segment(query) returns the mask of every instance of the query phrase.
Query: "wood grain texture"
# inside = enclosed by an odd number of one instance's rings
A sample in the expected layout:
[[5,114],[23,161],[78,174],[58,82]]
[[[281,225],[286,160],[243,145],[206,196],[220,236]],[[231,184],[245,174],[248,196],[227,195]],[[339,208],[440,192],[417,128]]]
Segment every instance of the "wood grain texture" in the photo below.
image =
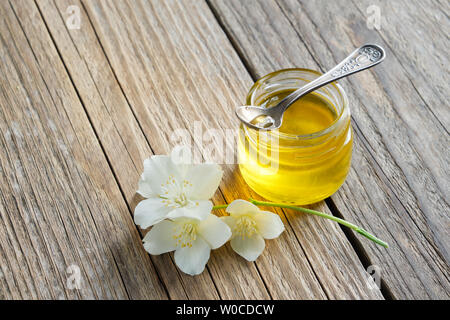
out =
[[[126,2],[84,2],[85,7],[122,89],[152,148],[157,154],[169,152],[177,142],[171,139],[175,129],[187,129],[191,136],[195,135],[194,121],[200,121],[203,130],[210,128],[218,129],[215,141],[209,142],[219,150],[234,148],[233,136],[227,135],[223,128],[237,128],[238,123],[230,109],[242,100],[252,81],[205,2],[171,1],[132,1]],[[288,229],[280,239],[267,242],[266,250],[255,264],[245,263],[227,247],[213,253],[209,268],[221,296],[264,297],[264,291],[260,288],[261,280],[255,271],[259,269],[260,275],[273,298],[382,298],[379,291],[366,289],[367,274],[340,228],[333,223],[316,218],[288,213],[287,219],[283,212],[279,211]],[[224,165],[225,175],[219,192],[214,199],[216,203],[254,196],[242,180],[234,165]],[[208,159],[208,149],[197,140],[192,147]],[[253,291],[243,290],[236,283],[242,283],[254,287]],[[239,260],[239,272],[229,266]],[[231,274],[237,278],[235,284],[230,285]],[[315,208],[326,210],[326,206],[322,204]],[[223,255],[229,251],[229,258]]]
[[[153,153],[138,124],[118,83],[86,14],[81,3],[72,1],[38,1],[37,3],[52,36],[89,117],[92,123],[93,127],[108,158],[117,180],[130,208],[133,209],[139,199],[134,195],[141,171],[142,173],[142,161]],[[169,255],[151,257],[172,299],[182,299],[219,298],[210,275],[206,273],[195,281],[179,272]],[[64,23],[68,17],[66,10],[71,4],[80,7],[82,29],[68,30]]]
[[[82,4],[71,1],[37,1],[54,39],[89,115],[118,180],[130,206],[134,208],[138,199],[135,194],[139,177],[143,169],[142,163],[152,152],[127,101],[102,49]],[[199,276],[193,277],[184,274],[176,269],[170,255],[154,256],[152,258],[169,292],[170,297],[174,299],[188,298],[192,299],[245,298],[269,298],[267,291],[254,266],[249,267],[241,260],[235,258],[231,250],[222,248],[209,263],[209,268],[214,270],[214,280],[211,276],[211,271],[207,270]],[[82,9],[82,29],[70,31],[65,28],[63,20],[66,8],[72,4],[78,5]],[[110,24],[116,24],[115,18],[110,18]],[[140,21],[133,21],[132,25],[138,26]],[[223,283],[218,285],[217,290],[214,281]],[[143,95],[137,90],[137,95]]]
[[[379,2],[384,20],[381,31],[369,30],[366,25],[366,8],[372,3],[358,4],[348,1],[249,1],[243,7],[239,1],[210,0],[215,12],[252,74],[257,77],[277,69],[291,67],[304,67],[325,71],[361,44],[369,42],[379,43],[386,48],[388,57],[382,65],[342,81],[350,99],[355,137],[352,169],[345,184],[331,199],[344,217],[368,229],[391,245],[388,251],[364,240],[358,240],[362,256],[371,263],[380,266],[382,279],[388,294],[395,298],[450,298],[448,243],[449,235],[448,177],[449,173],[448,155],[449,138],[446,128],[449,119],[448,96],[448,82],[441,81],[448,76],[446,48],[448,37],[440,29],[442,24],[448,28],[448,15],[434,3],[430,7],[410,1],[402,4],[386,1]],[[416,22],[414,28],[404,21]],[[424,15],[417,8],[427,11]]]
[[[366,268],[370,263],[380,266],[384,295],[389,298],[449,298],[449,167],[448,48],[449,2],[378,1],[382,16],[381,30],[368,30],[365,11],[372,1],[210,0],[140,0],[132,1],[70,0],[0,1],[0,216],[0,299],[383,299],[382,291],[368,289]],[[296,66],[325,71],[362,42],[375,42],[387,47],[388,60],[375,69],[342,81],[350,99],[355,135],[353,166],[346,183],[328,202],[311,206],[317,210],[337,214],[387,240],[391,247],[387,251],[327,220],[286,210],[277,210],[287,229],[277,240],[267,241],[264,253],[255,263],[246,262],[227,245],[213,252],[204,274],[192,278],[176,268],[172,255],[150,256],[144,251],[140,240],[145,231],[134,226],[132,212],[141,199],[135,192],[144,159],[153,154],[167,154],[175,146],[188,143],[198,159],[222,162],[224,153],[234,163],[238,122],[232,110],[241,103],[255,78],[277,69]],[[222,164],[225,177],[213,200],[218,205],[240,198],[258,198],[244,182],[235,164]],[[69,265],[79,265],[83,288],[72,291],[67,285]],[[69,30],[66,25],[69,5],[80,7],[81,29]],[[180,140],[180,133],[187,133],[187,141]]]
[[[32,1],[0,1],[0,96],[0,183],[1,187],[0,202],[0,263],[2,296],[9,298],[38,299],[87,299],[168,298],[143,247],[135,245],[140,241],[138,233],[131,219],[130,214],[86,115],[36,7]],[[81,289],[72,291],[66,283],[70,275],[66,268],[71,265],[79,266],[81,274]]]

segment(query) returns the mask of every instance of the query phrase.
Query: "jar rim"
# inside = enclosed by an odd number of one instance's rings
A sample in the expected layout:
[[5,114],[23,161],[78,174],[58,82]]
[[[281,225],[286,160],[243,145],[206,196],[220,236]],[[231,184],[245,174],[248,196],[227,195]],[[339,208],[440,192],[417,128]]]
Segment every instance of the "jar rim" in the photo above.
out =
[[[290,140],[305,140],[317,138],[324,136],[335,130],[338,125],[342,120],[344,113],[348,107],[348,98],[346,93],[342,87],[336,82],[332,82],[324,86],[325,88],[330,86],[335,87],[336,91],[341,97],[343,102],[340,112],[334,121],[326,128],[319,131],[308,134],[296,135],[297,134],[284,133],[277,130],[275,131],[271,130],[266,132],[271,133],[273,136],[275,132],[279,138]],[[284,72],[294,71],[298,71],[315,75],[320,76],[323,74],[314,70],[303,68],[285,68],[267,74],[256,80],[250,89],[248,93],[246,98],[247,102],[249,101],[253,101],[253,95],[259,85],[264,81]],[[244,124],[245,130],[256,130],[251,128]]]

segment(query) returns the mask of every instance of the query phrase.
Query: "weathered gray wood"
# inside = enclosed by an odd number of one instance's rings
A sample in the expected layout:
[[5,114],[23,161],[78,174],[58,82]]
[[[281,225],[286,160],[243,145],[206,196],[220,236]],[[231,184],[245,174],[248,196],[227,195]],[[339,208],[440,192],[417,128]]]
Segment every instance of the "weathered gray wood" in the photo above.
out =
[[[380,32],[369,30],[366,25],[365,6],[358,8],[350,1],[279,1],[246,1],[245,6],[239,1],[212,0],[211,3],[219,19],[256,78],[276,69],[291,67],[302,67],[325,70],[331,67],[356,47],[365,42],[375,42],[387,47],[388,58],[383,64],[369,71],[341,81],[350,97],[355,133],[355,146],[351,172],[342,189],[331,198],[345,218],[365,227],[390,244],[390,248],[386,250],[364,240],[358,240],[369,263],[379,265],[388,294],[396,298],[448,298],[450,293],[448,254],[449,225],[448,186],[449,166],[448,146],[450,141],[445,127],[448,122],[448,82],[441,81],[448,76],[448,72],[443,76],[439,69],[448,70],[448,60],[445,49],[448,38],[446,34],[438,31],[440,24],[427,15],[439,15],[439,9],[428,10],[414,27],[404,23],[407,14],[417,18],[421,13],[412,13],[420,4],[397,5],[386,0],[379,4],[389,20]],[[417,41],[410,50],[408,41],[410,36]],[[421,74],[418,64],[426,66],[427,70]],[[448,19],[440,19],[444,26],[448,26]]]
[[[135,193],[139,176],[142,171],[142,163],[152,152],[114,75],[82,5],[78,2],[68,1],[59,1],[55,4],[50,1],[38,1],[39,6],[42,13],[83,102],[110,162],[130,206],[134,208],[136,201]],[[176,299],[184,298],[197,299],[216,299],[220,297],[232,299],[241,298],[268,298],[269,295],[254,265],[245,263],[241,259],[237,259],[231,250],[225,248],[216,253],[208,265],[214,274],[214,281],[208,269],[201,276],[191,277],[176,270],[169,255],[165,255],[152,257],[160,274],[164,281],[171,298]],[[65,9],[70,5],[77,5],[81,8],[83,25],[81,29],[68,31],[64,26]],[[131,24],[139,26],[139,21],[135,20]],[[214,282],[217,282],[218,293]],[[219,196],[218,201],[224,202]],[[116,23],[114,19],[110,23]]]
[[[0,1],[0,146],[0,257],[0,279],[1,297],[30,299],[99,298],[103,299],[152,298],[168,298],[143,247],[136,246],[140,239],[110,168],[73,87],[37,9],[32,1]],[[71,290],[67,284],[69,276],[66,268],[74,264],[80,268],[82,282],[80,290]]]
[[[141,172],[143,160],[152,154],[150,147],[144,136],[110,67],[82,5],[76,1],[38,1],[37,3],[73,82],[105,152],[108,157],[112,168],[130,208],[134,209],[137,201],[135,194],[138,179]],[[157,268],[157,272],[161,277],[169,294],[171,299],[182,299],[219,298],[210,274],[207,272],[193,281],[192,277],[185,276],[178,271],[169,255],[151,257]],[[71,5],[76,5],[80,9],[82,25],[80,30],[69,30],[65,24],[68,15],[65,10]],[[140,242],[135,244],[140,247]]]
[[[169,140],[173,130],[186,128],[193,135],[193,122],[199,120],[205,128],[237,128],[238,124],[231,110],[244,96],[252,81],[227,39],[220,29],[205,3],[181,1],[138,1],[134,2],[84,2],[85,6],[102,45],[126,97],[155,153],[167,153],[176,142]],[[255,262],[273,298],[381,298],[379,291],[369,291],[366,286],[366,273],[340,228],[333,223],[312,217],[290,215],[287,221],[280,210],[287,227],[286,233],[278,240],[268,241],[266,252]],[[251,194],[234,166],[227,164],[221,190],[225,199],[230,201],[236,198],[248,198]],[[210,265],[210,269],[219,291],[232,292],[233,287],[226,284],[227,279],[217,272],[218,268],[227,268],[224,262]],[[220,142],[214,141],[217,148],[230,139],[222,129],[217,134]],[[253,264],[242,264],[243,270],[249,277],[253,277]],[[206,156],[205,146],[196,141],[196,147]],[[213,199],[220,204],[223,200],[222,196],[218,195]],[[222,254],[213,254],[213,260],[222,258]],[[229,259],[240,259],[232,254]],[[317,207],[326,210],[324,204]]]
[[[431,0],[419,1],[415,0],[411,1],[400,0],[402,1],[383,1],[378,4],[381,16],[380,30],[373,30],[383,39],[385,44],[396,58],[404,70],[406,76],[423,101],[425,108],[440,122],[443,129],[447,131],[450,126],[449,100],[448,83],[450,83],[450,69],[448,53],[450,22],[449,18],[450,10],[449,1],[440,2]],[[369,0],[355,1],[354,4],[363,16],[368,16],[367,9],[373,3]],[[445,176],[440,176],[441,182],[447,184],[447,191],[449,187],[448,182]]]
[[[143,249],[130,213],[139,200],[135,191],[143,159],[153,153],[167,153],[178,141],[170,140],[174,129],[187,129],[191,136],[195,136],[194,121],[199,121],[204,129],[236,128],[238,124],[231,110],[242,101],[252,81],[235,50],[241,55],[253,77],[282,67],[297,66],[326,69],[363,41],[388,42],[394,60],[389,60],[388,75],[378,69],[343,82],[350,95],[356,133],[353,167],[346,184],[332,199],[344,216],[392,244],[388,251],[357,237],[363,258],[381,267],[386,292],[396,298],[448,298],[448,134],[446,130],[448,123],[448,59],[445,53],[448,4],[404,2],[399,5],[381,1],[380,7],[387,23],[379,32],[366,30],[364,12],[369,3],[272,1],[211,1],[212,7],[233,43],[233,48],[204,1],[135,1],[105,2],[99,1],[37,0],[39,10],[32,1],[1,2],[0,41],[0,144],[2,151],[0,158],[0,299],[27,298],[167,298],[166,289],[170,298],[383,298],[378,290],[369,290],[366,285],[367,274],[346,237],[337,224],[314,217],[278,210],[288,230],[278,240],[268,241],[266,250],[256,263],[248,263],[233,253],[229,245],[213,252],[207,270],[199,277],[188,277],[177,270],[170,255],[149,258]],[[224,182],[213,200],[218,204],[238,198],[256,197],[248,189],[234,165],[226,165]],[[234,148],[232,136],[219,129],[215,141],[195,142],[193,148],[208,159],[208,143],[219,149],[226,141],[227,150]],[[84,277],[81,291],[68,290],[66,266],[78,264]],[[68,5],[79,5],[82,15],[81,30],[68,30],[64,27]],[[425,59],[424,44],[435,49],[432,58]],[[416,22],[418,27],[411,30],[400,21]],[[330,212],[322,202],[313,208]],[[423,15],[413,11],[417,8],[423,9]],[[444,66],[444,76],[436,65]],[[427,69],[419,76],[416,69]],[[437,86],[427,86],[429,79]],[[414,39],[411,46],[405,39]]]

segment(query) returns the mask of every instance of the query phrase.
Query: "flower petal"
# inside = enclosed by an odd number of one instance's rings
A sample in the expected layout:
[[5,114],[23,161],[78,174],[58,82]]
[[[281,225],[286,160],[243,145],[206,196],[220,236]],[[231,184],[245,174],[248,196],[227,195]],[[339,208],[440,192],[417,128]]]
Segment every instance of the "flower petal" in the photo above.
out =
[[265,241],[259,234],[255,234],[250,237],[243,237],[237,236],[232,239],[230,243],[233,250],[244,258],[249,261],[255,261],[263,251],[265,247]]
[[260,213],[256,214],[253,218],[257,225],[258,232],[260,233],[263,238],[268,239],[272,239],[276,238],[283,232],[285,228],[280,216],[274,213],[266,211],[261,211]]
[[212,249],[216,249],[220,247],[224,244],[230,239],[231,235],[231,231],[227,224],[220,219],[216,215],[210,214],[207,218],[199,223],[197,231],[200,236],[205,240],[206,240]]
[[158,195],[162,193],[162,185],[168,182],[169,176],[173,176],[177,181],[182,181],[182,173],[180,173],[180,169],[174,164],[170,156],[162,155],[154,155],[144,161],[144,172],[142,175],[142,180],[146,182],[153,193]]
[[203,164],[193,165],[187,171],[185,179],[191,183],[192,185],[187,195],[189,199],[198,200],[208,200],[213,196],[217,189],[219,185],[223,175],[223,171],[218,164],[204,163]]
[[174,256],[176,265],[185,273],[192,275],[197,275],[204,271],[205,266],[208,261],[210,256],[210,252],[211,248],[206,241],[199,237],[193,242],[192,247],[186,247],[177,249]]
[[187,218],[191,218],[199,220],[203,220],[208,217],[211,212],[213,206],[212,202],[207,200],[201,201],[196,201],[197,205],[196,204],[188,206],[178,208],[174,209],[168,214],[167,218],[173,219],[183,217]]
[[153,255],[157,255],[168,252],[176,250],[176,242],[174,238],[174,233],[175,227],[174,222],[167,220],[163,220],[154,226],[146,235],[143,240],[145,250]]
[[256,214],[260,212],[259,208],[253,204],[247,201],[239,199],[237,199],[230,203],[226,209],[226,212],[230,214],[231,215],[242,215],[247,214],[245,215],[252,214]]
[[171,209],[165,205],[162,201],[164,199],[156,198],[151,198],[141,201],[136,207],[134,213],[134,218],[135,224],[139,225],[141,228],[145,229],[165,219],[168,215]]
[[224,216],[219,218],[228,225],[231,230],[234,230],[236,223],[236,218],[231,216]]
[[144,174],[142,174],[139,181],[137,193],[146,198],[150,198],[155,196],[155,195],[151,187],[151,184],[146,180],[145,179]]

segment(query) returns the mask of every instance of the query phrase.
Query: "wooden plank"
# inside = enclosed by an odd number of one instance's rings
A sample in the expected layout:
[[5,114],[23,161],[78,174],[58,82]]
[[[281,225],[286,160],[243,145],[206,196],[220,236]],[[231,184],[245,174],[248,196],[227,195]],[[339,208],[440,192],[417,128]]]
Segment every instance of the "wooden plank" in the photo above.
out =
[[[402,38],[396,39],[392,31],[389,47],[378,33],[367,29],[363,5],[360,11],[345,1],[328,1],[302,2],[286,0],[278,4],[273,1],[247,1],[243,7],[240,1],[226,1],[212,0],[212,4],[218,17],[255,77],[277,69],[294,66],[325,70],[331,67],[360,44],[368,42],[379,43],[388,49],[388,58],[382,65],[368,72],[359,74],[342,82],[350,97],[355,135],[354,153],[351,172],[343,188],[331,198],[344,217],[370,230],[390,244],[390,248],[386,250],[366,241],[356,241],[365,260],[380,267],[386,294],[395,298],[448,298],[450,290],[449,280],[448,249],[448,152],[449,138],[443,127],[423,101],[433,95],[424,89],[421,80],[410,80],[417,72],[412,66],[406,67],[402,56],[392,53],[389,49],[408,46]],[[407,25],[401,26],[403,20],[395,16],[398,10],[393,12],[386,29],[400,30],[406,37],[411,28]],[[434,77],[434,83],[442,83],[441,75],[434,71],[429,71],[428,75]],[[418,62],[427,59],[422,51],[416,51]],[[447,41],[439,32],[433,42]],[[419,25],[415,32],[419,34],[428,32]],[[434,59],[441,59],[445,52],[438,52]],[[448,111],[440,109],[446,122]],[[422,42],[415,46],[415,50],[427,44]],[[444,85],[444,92],[448,92],[448,84]],[[431,105],[437,100],[426,100]],[[428,18],[426,25],[433,23]],[[425,98],[418,94],[422,92]]]
[[[140,199],[135,196],[137,182],[142,171],[142,163],[152,152],[118,83],[92,27],[81,3],[67,0],[54,3],[50,1],[38,1],[38,4],[68,70],[82,100],[118,180],[130,206],[133,208]],[[232,299],[243,298],[269,298],[267,291],[255,267],[236,258],[229,248],[223,248],[218,251],[208,265],[214,275],[213,280],[208,269],[200,276],[192,277],[179,272],[175,267],[169,255],[156,256],[152,257],[158,270],[169,292],[171,298],[176,299],[186,298],[193,299],[216,299],[220,297]],[[64,25],[65,10],[70,5],[77,5],[81,10],[83,23],[81,30],[67,30]],[[219,282],[218,292],[213,281]],[[223,202],[221,198],[217,201]]]
[[[167,298],[149,257],[139,244],[140,239],[121,194],[87,117],[34,3],[27,1],[0,1],[0,8],[0,116],[0,187],[0,244],[1,296],[9,298],[38,299],[88,299]],[[79,267],[81,278],[81,289],[70,290],[70,274],[67,268],[72,265]]]
[[[58,1],[58,9],[53,1],[38,1],[38,5],[60,54],[95,130],[105,152],[111,155],[109,161],[123,193],[128,203],[129,207],[134,208],[138,200],[135,196],[136,182],[139,177],[139,170],[142,170],[142,160],[151,155],[151,150],[117,82],[86,15],[81,15],[83,30],[74,29],[69,32],[65,25],[65,21],[68,17],[66,10],[71,5],[75,5],[82,10],[82,6],[79,2],[67,1]],[[189,285],[185,285],[170,256],[151,257],[172,299],[194,298],[202,298],[206,292],[213,297],[218,297],[210,278],[205,288],[205,281],[198,281]],[[206,288],[213,289],[210,293]]]
[[[449,41],[448,34],[450,27],[450,6],[448,1],[441,3],[431,0],[419,1],[415,0],[409,1],[388,1],[384,0],[378,4],[381,16],[381,22],[380,29],[376,31],[404,69],[405,75],[424,102],[426,108],[435,116],[447,133],[450,126],[450,115],[448,105],[449,98],[448,85],[450,81],[450,72],[448,52]],[[370,0],[356,1],[355,5],[363,16],[367,15],[366,10],[372,4]],[[440,176],[441,182],[447,184],[447,191],[449,187],[449,183],[445,176]]]
[[[238,122],[231,111],[243,98],[252,81],[238,57],[204,2],[172,1],[95,2],[89,1],[84,4],[102,45],[127,99],[155,153],[168,153],[177,142],[170,139],[174,129],[186,129],[194,136],[194,121],[200,121],[204,128],[216,128],[217,140],[211,143],[220,150],[234,148],[233,137],[225,135],[225,128],[237,128]],[[332,223],[316,218],[290,214],[287,220],[282,211],[278,211],[284,220],[287,230],[280,239],[267,242],[266,252],[255,263],[272,297],[277,298],[381,298],[379,291],[369,291],[366,286],[367,274],[339,227]],[[228,246],[217,254],[213,253],[210,270],[216,285],[221,293],[231,294],[235,287],[228,284],[230,275],[236,270],[229,270],[230,261],[240,259],[230,252],[230,258],[224,259],[223,254]],[[253,196],[236,170],[236,165],[224,165],[225,175],[220,191],[226,201]],[[243,280],[256,282],[255,264],[241,263]],[[204,157],[209,155],[201,141],[194,141],[194,150],[201,150]],[[224,200],[219,193],[213,200],[219,204]],[[323,204],[315,208],[327,209]]]

